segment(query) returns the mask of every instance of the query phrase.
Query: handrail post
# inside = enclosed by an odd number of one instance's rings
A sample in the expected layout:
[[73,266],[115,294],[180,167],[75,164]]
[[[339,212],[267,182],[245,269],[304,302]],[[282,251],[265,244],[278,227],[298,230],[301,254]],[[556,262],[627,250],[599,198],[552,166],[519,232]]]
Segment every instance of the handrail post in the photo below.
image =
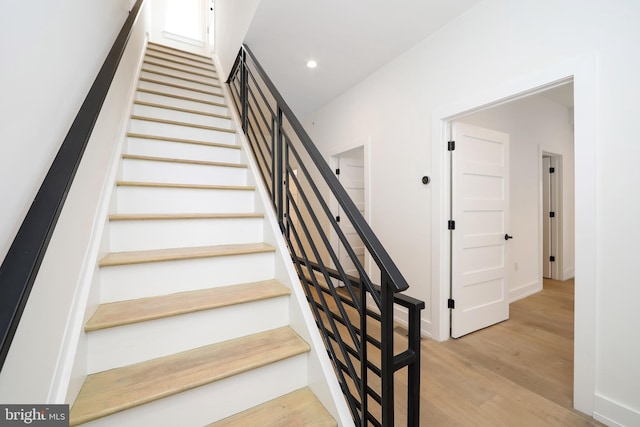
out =
[[359,289],[360,297],[360,341],[360,352],[361,382],[360,386],[361,390],[361,418],[363,427],[367,425],[368,401],[368,396],[367,392],[368,386],[368,368],[367,363],[368,359],[367,344],[367,295],[366,288],[361,280]]
[[270,177],[271,181],[271,186],[272,190],[270,193],[270,198],[272,203],[274,207],[277,206],[276,201],[277,197],[277,193],[276,189],[277,185],[277,175],[275,172],[277,168],[277,156],[274,154],[278,151],[276,150],[279,131],[277,117],[272,115],[271,120],[271,135],[270,133],[271,142],[270,140],[271,146],[270,147],[272,155],[271,158],[271,166],[272,172]]
[[275,169],[276,183],[275,189],[276,195],[276,203],[278,220],[281,230],[284,231],[284,214],[283,197],[284,187],[283,172],[285,165],[284,166],[283,143],[283,131],[282,133],[283,118],[282,109],[278,105],[277,112],[277,127],[276,150],[275,156],[276,158],[276,171]]
[[248,69],[246,61],[247,59],[246,51],[245,48],[241,49],[241,75],[240,80],[241,92],[240,99],[241,97],[242,113],[241,111],[242,119],[242,127],[244,132],[247,133],[248,131],[248,88],[249,84],[248,79]]
[[381,274],[381,341],[383,344],[381,351],[382,389],[382,425],[386,427],[393,427],[394,423],[394,364],[393,305],[394,295],[388,274],[383,270]]
[[420,320],[421,322],[420,310],[414,307],[407,312],[409,317],[408,321],[409,325],[408,330],[408,348],[414,352],[414,358],[412,362],[408,367],[407,402],[407,427],[419,427],[420,423],[420,370],[421,362],[420,357],[421,353],[420,344]]

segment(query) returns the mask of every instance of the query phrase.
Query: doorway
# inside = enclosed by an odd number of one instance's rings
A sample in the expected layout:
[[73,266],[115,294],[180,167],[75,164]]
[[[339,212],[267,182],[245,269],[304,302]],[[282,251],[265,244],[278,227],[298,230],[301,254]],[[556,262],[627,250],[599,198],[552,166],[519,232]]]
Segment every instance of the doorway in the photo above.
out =
[[[563,154],[568,160],[566,174],[573,175],[573,162],[572,83],[534,94],[458,118],[452,124],[452,138],[455,142],[455,150],[450,151],[452,180],[450,191],[453,210],[451,219],[457,224],[451,233],[452,253],[451,259],[452,305],[452,337],[475,331],[508,318],[508,304],[541,291],[546,270],[554,269],[554,278],[560,278],[562,269],[556,267],[562,259],[562,252],[558,252],[559,234],[558,221],[561,216],[559,197],[562,172],[558,165]],[[573,217],[567,216],[568,239],[572,241]],[[473,322],[467,321],[474,312],[485,312]],[[567,190],[568,203],[573,204],[573,187]],[[565,91],[567,99],[558,100]],[[574,257],[568,255],[569,267]],[[545,174],[542,165],[548,163]],[[560,153],[552,157],[551,152]]]
[[[367,193],[365,179],[365,150],[363,145],[337,153],[331,157],[334,170],[339,181],[353,201],[361,214],[367,221],[366,197]],[[361,265],[367,269],[367,262],[364,244],[349,221],[337,221],[348,242],[354,251],[357,258]],[[338,244],[338,259],[348,275],[358,276],[356,268],[342,244]],[[345,217],[340,206],[335,201],[333,211],[337,219]]]
[[[583,413],[592,414],[594,410],[596,337],[592,314],[596,309],[596,223],[595,166],[596,162],[595,113],[596,61],[594,55],[586,55],[549,66],[527,75],[523,75],[488,90],[468,94],[463,98],[434,110],[431,117],[432,141],[433,176],[448,176],[448,160],[446,148],[448,123],[461,117],[517,99],[568,83],[573,82],[575,106],[574,115],[575,143],[574,150],[574,178],[575,194],[574,217],[575,237],[572,243],[575,253],[574,270],[570,273],[576,277],[575,286],[574,393],[574,407]],[[450,332],[449,311],[447,307],[450,275],[447,222],[449,181],[434,181],[432,189],[433,204],[432,249],[432,299],[437,302],[432,306],[430,335],[437,340],[446,340]]]

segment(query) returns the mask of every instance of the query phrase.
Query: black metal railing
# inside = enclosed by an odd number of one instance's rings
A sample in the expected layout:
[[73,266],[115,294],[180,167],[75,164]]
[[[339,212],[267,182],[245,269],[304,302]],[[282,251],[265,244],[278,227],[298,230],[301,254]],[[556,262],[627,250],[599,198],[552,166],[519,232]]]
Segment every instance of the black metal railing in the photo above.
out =
[[91,134],[128,41],[144,0],[138,0],[130,12],[67,134],[8,252],[0,268],[0,370],[4,363],[16,330],[63,206]]
[[[393,426],[395,421],[394,382],[397,372],[406,367],[407,399],[407,426],[419,426],[420,372],[420,313],[425,303],[400,293],[410,287],[338,179],[248,47],[244,45],[240,50],[227,82],[263,180],[271,196],[271,200],[294,263],[348,405],[356,425]],[[397,305],[405,308],[408,316],[408,338],[394,340],[394,309]],[[378,272],[380,285],[376,285],[371,277],[373,271]]]

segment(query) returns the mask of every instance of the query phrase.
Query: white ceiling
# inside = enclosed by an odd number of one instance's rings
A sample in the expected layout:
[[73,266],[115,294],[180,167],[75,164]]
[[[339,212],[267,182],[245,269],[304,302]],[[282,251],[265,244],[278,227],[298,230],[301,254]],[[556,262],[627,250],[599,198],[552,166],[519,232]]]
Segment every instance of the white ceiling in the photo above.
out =
[[[301,118],[318,109],[351,87],[473,6],[482,0],[261,0],[245,40],[295,113]],[[310,58],[318,61],[318,68],[308,69],[305,64]]]

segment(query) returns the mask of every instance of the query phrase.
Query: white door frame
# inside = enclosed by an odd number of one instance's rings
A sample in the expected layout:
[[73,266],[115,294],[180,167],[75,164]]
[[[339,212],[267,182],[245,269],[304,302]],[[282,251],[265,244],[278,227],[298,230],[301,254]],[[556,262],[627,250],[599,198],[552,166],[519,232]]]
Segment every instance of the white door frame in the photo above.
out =
[[[357,140],[351,143],[333,147],[329,152],[329,164],[333,171],[336,169],[339,161],[338,157],[342,154],[356,149],[363,148],[364,164],[364,187],[365,185],[364,198],[365,212],[364,216],[367,223],[372,225],[371,202],[371,142],[370,137],[365,137]],[[365,250],[364,267],[368,275],[375,281],[376,279],[372,277],[372,268],[373,262],[371,257],[367,250]],[[339,240],[335,231],[331,226],[330,235],[330,241],[333,247],[339,246]],[[334,213],[338,212],[339,207],[336,199],[331,196],[329,209]]]
[[574,364],[574,408],[592,416],[594,408],[595,385],[596,321],[596,158],[596,55],[589,54],[550,66],[532,74],[520,76],[497,87],[471,94],[466,98],[434,110],[431,116],[432,177],[441,177],[432,181],[432,293],[431,336],[437,340],[449,339],[450,318],[447,303],[449,288],[449,234],[446,226],[448,217],[449,195],[447,143],[449,122],[470,113],[495,106],[563,84],[573,81],[574,87],[575,173],[575,301]]

